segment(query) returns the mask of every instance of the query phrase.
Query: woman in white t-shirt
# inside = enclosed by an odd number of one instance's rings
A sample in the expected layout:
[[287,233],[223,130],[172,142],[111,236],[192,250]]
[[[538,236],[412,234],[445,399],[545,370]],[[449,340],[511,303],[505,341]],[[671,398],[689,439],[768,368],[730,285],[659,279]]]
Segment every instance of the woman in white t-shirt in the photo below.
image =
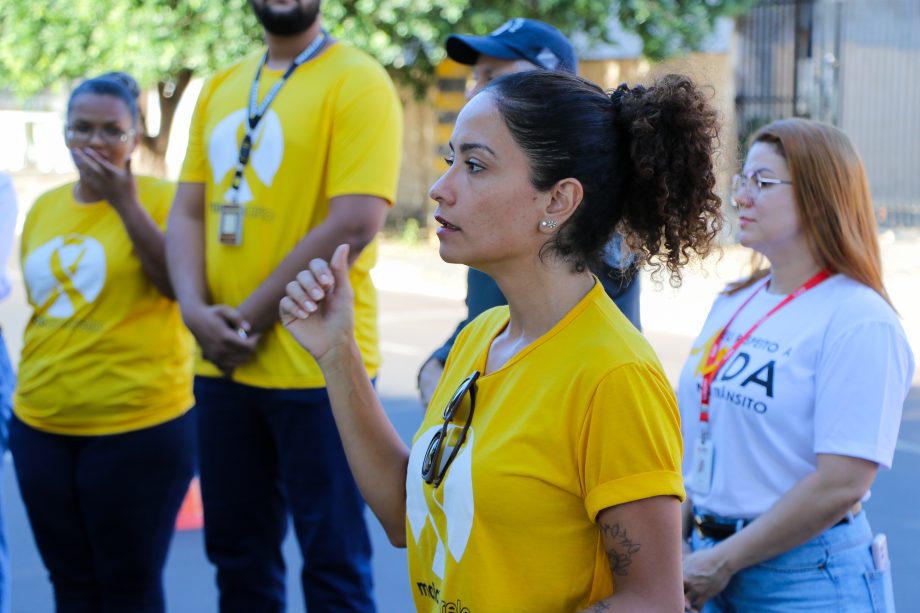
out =
[[685,558],[684,577],[688,607],[705,611],[783,612],[801,610],[893,611],[890,574],[883,535],[874,539],[862,506],[879,466],[891,467],[902,407],[910,386],[915,361],[883,284],[874,214],[863,164],[847,136],[832,126],[799,118],[773,122],[755,133],[742,173],[734,178],[733,200],[739,211],[739,242],[755,251],[752,276],[726,289],[717,299],[681,375],[678,397],[685,444],[684,473],[688,496],[683,530],[693,549]]

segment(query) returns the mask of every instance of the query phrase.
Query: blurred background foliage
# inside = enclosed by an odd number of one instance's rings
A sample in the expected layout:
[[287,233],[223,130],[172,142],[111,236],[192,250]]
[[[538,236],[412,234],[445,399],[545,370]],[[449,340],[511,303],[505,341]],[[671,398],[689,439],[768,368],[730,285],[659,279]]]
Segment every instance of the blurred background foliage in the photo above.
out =
[[[22,99],[43,91],[70,87],[75,80],[116,69],[131,73],[144,88],[156,87],[159,97],[161,124],[157,134],[145,133],[142,145],[156,157],[164,155],[176,106],[191,78],[209,73],[259,49],[262,33],[247,0],[3,0],[0,4],[0,81]],[[642,39],[644,55],[655,61],[699,47],[719,17],[737,15],[751,5],[750,0],[548,0],[323,0],[324,25],[335,36],[369,52],[391,71],[395,78],[421,98],[433,80],[435,67],[444,58],[443,41],[452,32],[485,34],[511,17],[533,17],[552,23],[565,33],[582,32],[592,41],[616,43],[609,25],[613,19]]]

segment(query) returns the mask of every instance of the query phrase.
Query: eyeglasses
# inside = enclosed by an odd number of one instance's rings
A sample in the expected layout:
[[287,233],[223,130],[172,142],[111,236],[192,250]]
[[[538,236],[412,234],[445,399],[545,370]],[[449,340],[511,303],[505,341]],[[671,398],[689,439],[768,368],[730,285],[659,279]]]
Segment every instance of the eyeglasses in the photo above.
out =
[[[443,479],[450,464],[454,461],[466,437],[472,421],[475,404],[476,387],[475,382],[481,374],[477,371],[473,371],[459,386],[446,406],[442,415],[444,422],[441,429],[435,433],[426,451],[422,467],[422,477],[425,482],[437,488]],[[449,435],[449,427],[468,391],[470,396],[469,409],[466,420],[455,443],[450,451],[445,455],[446,441]]]
[[732,179],[731,200],[732,205],[738,206],[736,197],[745,187],[756,196],[767,186],[783,184],[792,185],[791,181],[762,176],[759,170],[749,175],[739,174],[734,175]]
[[82,143],[87,143],[91,141],[94,135],[98,132],[102,141],[112,145],[125,143],[136,133],[133,129],[126,132],[117,127],[113,126],[94,127],[86,125],[79,125],[75,126],[68,126],[65,132],[65,137],[70,141]]

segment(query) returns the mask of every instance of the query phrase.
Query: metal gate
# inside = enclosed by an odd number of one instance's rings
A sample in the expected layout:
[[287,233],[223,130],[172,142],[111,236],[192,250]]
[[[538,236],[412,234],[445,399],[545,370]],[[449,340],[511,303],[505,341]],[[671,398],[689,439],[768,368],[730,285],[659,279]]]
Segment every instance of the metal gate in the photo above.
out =
[[906,226],[920,227],[920,0],[760,0],[746,16],[737,19],[736,106],[739,139],[743,142],[760,126],[776,118],[798,116],[825,121],[841,127],[853,140],[865,161],[881,227]]

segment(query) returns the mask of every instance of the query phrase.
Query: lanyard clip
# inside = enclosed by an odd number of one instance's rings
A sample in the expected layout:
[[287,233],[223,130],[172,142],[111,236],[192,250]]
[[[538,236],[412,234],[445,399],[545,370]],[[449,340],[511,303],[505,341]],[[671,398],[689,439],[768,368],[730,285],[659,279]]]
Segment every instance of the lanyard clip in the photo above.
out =
[[250,132],[247,131],[243,138],[240,146],[239,159],[239,164],[244,167],[248,162],[251,150],[251,146],[252,142],[251,139]]

